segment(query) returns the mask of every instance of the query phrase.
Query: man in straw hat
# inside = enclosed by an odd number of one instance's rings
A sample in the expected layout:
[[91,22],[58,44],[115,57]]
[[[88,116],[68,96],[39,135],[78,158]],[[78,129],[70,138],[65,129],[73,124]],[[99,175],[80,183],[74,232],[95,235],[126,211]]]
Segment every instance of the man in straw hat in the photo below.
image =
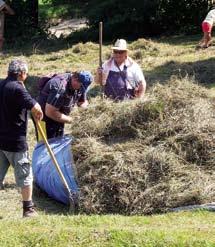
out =
[[2,0],[0,0],[0,51],[2,50],[4,39],[4,26],[5,14],[13,15],[15,14],[13,10],[12,10],[8,4],[7,4]]
[[[118,39],[112,49],[113,52],[111,58],[102,65],[102,68],[99,68],[97,72],[97,82],[104,86],[104,92],[106,96],[112,99],[117,100],[132,99],[136,97],[140,98],[144,95],[146,87],[146,82],[142,71],[138,64],[134,61],[128,56],[128,52],[126,40],[122,39]],[[100,77],[103,80],[99,80]]]
[[17,186],[21,188],[21,191],[23,203],[23,217],[31,217],[37,215],[32,200],[32,184],[33,180],[32,173],[28,152],[28,147],[26,138],[27,130],[27,122],[28,110],[30,110],[36,120],[41,120],[44,115],[40,106],[29,94],[24,85],[24,81],[26,80],[28,72],[28,67],[26,63],[19,59],[15,59],[10,62],[8,69],[8,75],[6,79],[0,82],[0,159],[0,187],[11,163],[14,169],[15,178]]

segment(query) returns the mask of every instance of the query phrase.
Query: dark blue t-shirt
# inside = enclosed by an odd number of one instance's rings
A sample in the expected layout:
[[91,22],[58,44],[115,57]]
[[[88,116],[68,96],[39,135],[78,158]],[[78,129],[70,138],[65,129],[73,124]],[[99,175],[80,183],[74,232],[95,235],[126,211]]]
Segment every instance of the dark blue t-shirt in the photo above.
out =
[[48,81],[40,93],[39,98],[38,96],[38,101],[42,108],[45,113],[45,107],[46,103],[47,103],[53,106],[58,109],[62,113],[68,115],[76,103],[80,102],[84,102],[86,99],[86,89],[81,88],[77,90],[72,89],[71,84],[71,74],[69,73],[63,73],[65,74],[60,74]]
[[16,152],[26,151],[28,148],[26,140],[27,126],[27,111],[31,109],[37,102],[32,98],[23,85],[23,84],[12,77],[7,77],[6,80],[0,81],[0,142],[0,149],[5,151]]
[[55,137],[59,135],[59,133],[63,133],[64,124],[62,123],[57,122],[45,115],[45,109],[46,103],[51,105],[58,109],[62,113],[68,116],[72,109],[75,105],[76,104],[80,102],[84,102],[86,99],[86,89],[82,88],[82,87],[78,90],[74,90],[71,86],[71,78],[72,74],[70,73],[64,73],[56,76],[47,82],[42,90],[39,95],[37,100],[41,106],[44,113],[44,119],[43,119],[46,123],[46,129],[48,138]]

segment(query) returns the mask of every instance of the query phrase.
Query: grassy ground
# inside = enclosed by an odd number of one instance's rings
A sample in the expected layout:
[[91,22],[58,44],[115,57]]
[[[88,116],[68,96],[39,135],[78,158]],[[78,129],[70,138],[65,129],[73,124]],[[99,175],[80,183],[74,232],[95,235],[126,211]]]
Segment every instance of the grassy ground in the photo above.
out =
[[188,247],[210,247],[214,246],[215,240],[214,234],[215,232],[214,227],[215,219],[212,213],[201,212],[195,213],[182,213],[163,215],[159,215],[151,217],[142,217],[140,216],[126,217],[116,215],[104,216],[67,216],[57,215],[59,216],[43,215],[36,219],[28,219],[24,220],[16,219],[2,219],[0,222],[0,243],[2,247],[10,247],[15,246],[19,247],[28,246],[39,246],[43,247],[50,246],[54,247],[63,246],[108,246],[106,247],[127,246],[134,247],[141,246],[150,247],[154,246],[159,247],[175,246]]
[[[34,198],[37,204],[40,215],[37,219],[21,220],[21,200],[15,186],[11,169],[6,178],[6,190],[0,192],[0,246],[123,246],[215,246],[214,230],[213,228],[215,217],[213,213],[204,212],[167,214],[144,217],[140,216],[129,217],[117,216],[87,216],[83,215],[73,216],[68,216],[66,207],[48,198],[39,191],[35,191]],[[201,83],[202,87],[211,87],[210,93],[213,97],[214,93],[213,87],[215,80],[214,72],[215,46],[205,50],[196,51],[195,46],[200,38],[199,36],[191,36],[187,37],[173,37],[150,41],[142,39],[129,44],[131,56],[141,65],[149,85],[159,82],[165,84],[174,75],[181,77],[186,75],[193,76],[197,83]],[[94,72],[98,65],[98,44],[90,43],[72,45],[68,42],[56,41],[43,42],[38,40],[37,43],[18,48],[7,50],[4,59],[0,59],[0,78],[5,78],[8,62],[14,57],[24,57],[30,65],[30,74],[27,83],[28,88],[35,94],[35,83],[39,76],[52,72],[62,72],[68,70],[88,69]],[[30,151],[32,151],[35,141],[33,135],[33,126],[29,127],[29,135]],[[105,60],[110,54],[111,44],[105,44],[103,56]],[[95,89],[92,94],[97,94]]]

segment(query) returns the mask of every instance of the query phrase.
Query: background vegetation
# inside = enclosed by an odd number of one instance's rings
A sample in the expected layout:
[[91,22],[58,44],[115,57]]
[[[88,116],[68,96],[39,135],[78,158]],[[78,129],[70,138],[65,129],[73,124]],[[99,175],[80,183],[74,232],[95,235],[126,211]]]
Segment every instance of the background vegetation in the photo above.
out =
[[99,21],[103,21],[105,25],[106,37],[113,38],[114,35],[132,38],[136,38],[145,35],[156,35],[168,32],[169,33],[174,33],[177,31],[182,32],[192,33],[199,29],[199,25],[208,8],[208,1],[203,0],[193,1],[181,0],[183,1],[169,0],[170,1],[162,0],[144,0],[140,1],[136,0],[130,0],[120,1],[116,0],[106,1],[92,0],[89,4],[89,11],[86,12],[89,19],[90,26],[96,27]]
[[[35,0],[10,0],[10,4],[16,12],[16,15],[7,19],[7,37],[14,40],[18,37],[33,37],[44,29],[50,19],[55,18],[87,17],[90,30],[79,36],[80,39],[91,40],[97,38],[98,23],[103,20],[105,32],[105,38],[110,40],[116,37],[122,37],[132,39],[148,35],[146,36],[159,35],[165,33],[177,33],[181,32],[190,34],[200,30],[200,24],[208,10],[212,6],[211,1],[205,0],[183,0],[179,1],[173,0],[127,0],[123,1],[115,0],[107,0],[103,1],[97,0],[73,0],[69,1],[49,0]],[[38,3],[40,7],[40,11],[38,13]]]

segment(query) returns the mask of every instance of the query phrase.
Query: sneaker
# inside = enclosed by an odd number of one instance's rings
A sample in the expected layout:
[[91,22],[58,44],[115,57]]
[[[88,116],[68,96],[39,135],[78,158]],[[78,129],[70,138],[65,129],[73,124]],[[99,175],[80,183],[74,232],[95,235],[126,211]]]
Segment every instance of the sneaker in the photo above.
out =
[[35,209],[34,207],[31,207],[27,208],[23,208],[23,217],[34,217],[38,216],[38,214]]

